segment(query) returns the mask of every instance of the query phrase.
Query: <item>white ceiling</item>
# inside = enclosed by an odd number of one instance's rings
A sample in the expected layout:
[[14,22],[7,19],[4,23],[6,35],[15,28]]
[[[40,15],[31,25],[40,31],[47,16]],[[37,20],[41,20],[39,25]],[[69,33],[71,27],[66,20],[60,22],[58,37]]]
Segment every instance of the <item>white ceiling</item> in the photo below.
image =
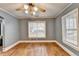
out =
[[[41,13],[40,11],[39,16],[40,17],[45,17],[45,18],[49,17],[54,18],[65,8],[70,4],[68,3],[41,3],[43,4],[39,3],[41,4],[37,3],[36,5],[40,5],[45,6],[43,7],[47,10],[46,11],[45,13]],[[0,8],[5,9],[3,10],[9,11],[7,12],[14,16],[20,19],[24,18],[28,18],[31,17],[24,12],[20,11],[16,11],[16,9],[20,7],[22,4],[20,3],[0,3]]]

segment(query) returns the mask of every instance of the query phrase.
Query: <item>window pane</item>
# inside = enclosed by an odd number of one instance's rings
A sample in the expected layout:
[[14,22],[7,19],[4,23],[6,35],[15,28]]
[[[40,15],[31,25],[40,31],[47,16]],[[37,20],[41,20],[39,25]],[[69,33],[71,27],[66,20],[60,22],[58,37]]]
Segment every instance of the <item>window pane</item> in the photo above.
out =
[[68,13],[62,17],[63,22],[62,23],[62,31],[63,37],[62,35],[63,41],[64,43],[74,48],[77,47],[78,49],[78,24],[79,26],[78,21],[78,10],[79,12],[78,8],[76,9],[75,9],[72,11]]
[[29,29],[29,37],[32,38],[45,38],[46,37],[46,33],[44,32],[46,32],[45,23],[44,21],[36,21],[34,22],[30,22],[28,23],[29,27],[28,25]]
[[70,19],[67,15],[66,22],[66,29],[69,29],[70,27]]
[[72,16],[67,16],[66,21],[66,29],[77,29],[77,22],[75,17],[73,16],[75,15],[70,15]]
[[77,45],[77,31],[75,30],[67,30],[66,33],[66,39],[67,41],[76,45]]

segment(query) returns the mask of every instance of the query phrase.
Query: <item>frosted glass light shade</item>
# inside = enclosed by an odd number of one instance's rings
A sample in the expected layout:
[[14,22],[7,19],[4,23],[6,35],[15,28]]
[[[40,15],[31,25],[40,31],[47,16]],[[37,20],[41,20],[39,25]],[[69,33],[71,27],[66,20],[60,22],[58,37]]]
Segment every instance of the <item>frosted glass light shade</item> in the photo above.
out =
[[28,9],[28,5],[24,5],[24,8],[27,9]]
[[34,15],[37,13],[33,12],[33,16]]
[[34,11],[38,11],[38,8],[36,7],[34,7]]
[[28,12],[29,11],[25,11],[26,15]]

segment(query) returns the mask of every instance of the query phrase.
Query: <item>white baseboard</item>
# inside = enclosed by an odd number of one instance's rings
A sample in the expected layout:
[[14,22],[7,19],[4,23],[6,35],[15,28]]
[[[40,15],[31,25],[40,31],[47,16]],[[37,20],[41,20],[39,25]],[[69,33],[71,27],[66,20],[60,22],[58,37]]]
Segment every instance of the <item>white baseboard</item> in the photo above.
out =
[[22,40],[18,42],[23,43],[30,43],[33,42],[31,43],[36,42],[56,42],[56,40]]
[[21,42],[19,42],[19,41],[5,48],[3,48],[3,52],[5,52],[12,48]]
[[78,56],[75,54],[71,51],[65,47],[57,41],[55,42],[62,48],[69,54],[72,56]]
[[19,41],[8,47],[4,48],[3,47],[3,52],[5,52],[12,48],[13,47],[20,43],[29,43],[33,42],[31,43],[36,42],[55,42],[68,53],[72,56],[76,56],[76,54],[75,54],[71,51],[58,42],[59,41],[53,40],[43,40],[39,41],[41,40],[35,41],[34,40],[32,41],[27,40],[29,41],[22,40],[24,41]]

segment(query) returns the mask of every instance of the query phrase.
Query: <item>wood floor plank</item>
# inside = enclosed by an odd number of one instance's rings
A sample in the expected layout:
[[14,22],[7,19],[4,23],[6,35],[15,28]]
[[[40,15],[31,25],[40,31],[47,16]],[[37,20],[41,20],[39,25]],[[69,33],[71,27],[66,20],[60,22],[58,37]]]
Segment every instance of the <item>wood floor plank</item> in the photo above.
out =
[[0,53],[0,55],[5,56],[70,56],[67,52],[63,50],[60,46],[55,43],[21,43],[11,49],[9,51]]

